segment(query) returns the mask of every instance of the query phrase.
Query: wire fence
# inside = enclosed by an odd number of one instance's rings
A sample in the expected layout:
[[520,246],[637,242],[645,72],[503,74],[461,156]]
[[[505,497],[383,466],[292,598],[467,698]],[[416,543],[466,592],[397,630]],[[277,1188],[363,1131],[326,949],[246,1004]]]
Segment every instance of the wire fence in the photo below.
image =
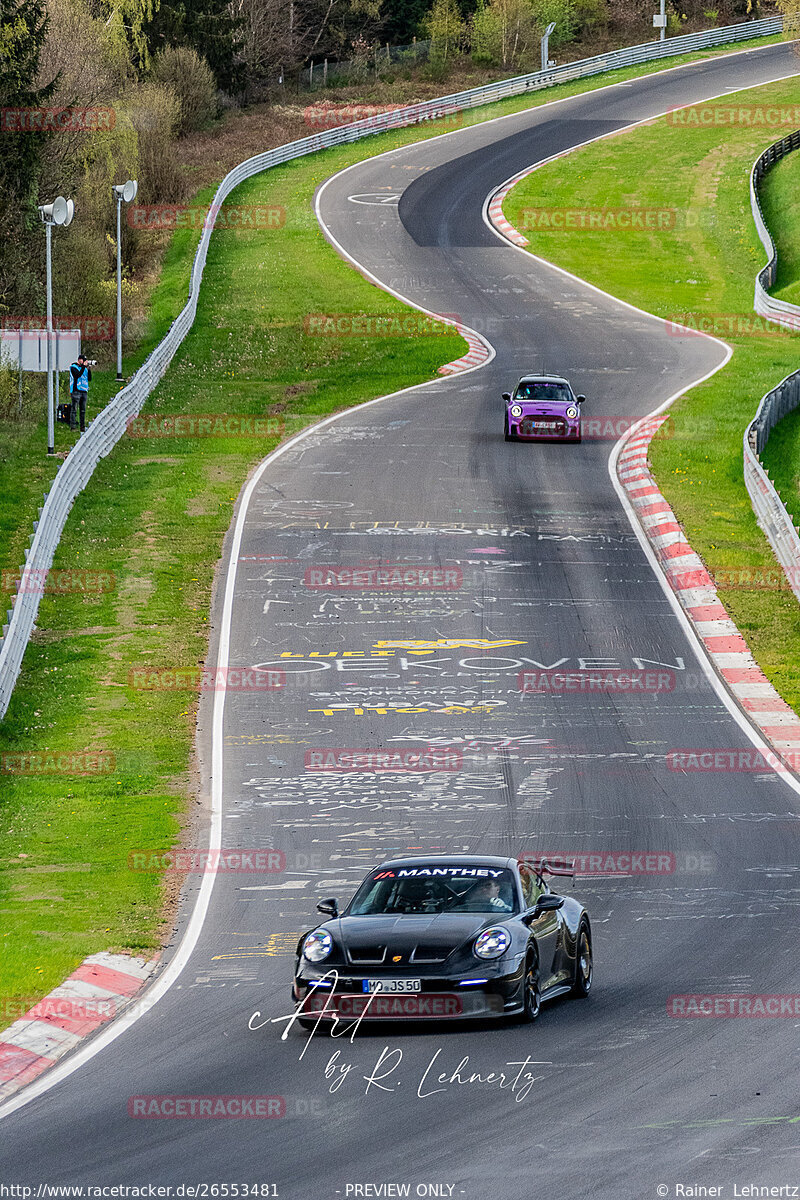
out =
[[390,129],[436,119],[563,82],[589,77],[622,67],[641,64],[690,52],[777,34],[783,30],[783,17],[772,17],[621,49],[542,72],[534,72],[410,106],[379,113],[359,121],[326,130],[250,158],[233,169],[219,185],[194,258],[187,303],[163,339],[125,387],[109,403],[74,446],[51,484],[32,534],[17,589],[0,642],[0,719],[5,715],[37,617],[43,587],[34,581],[46,578],[72,505],[91,477],[99,460],[110,453],[157,385],[194,322],[210,238],[221,204],[241,182],[267,169],[326,148],[344,145]]
[[432,45],[431,40],[416,40],[412,44],[399,46],[377,44],[367,48],[360,56],[347,60],[329,60],[313,61],[299,73],[299,86],[311,90],[335,84],[363,82],[403,67],[413,68],[429,59]]

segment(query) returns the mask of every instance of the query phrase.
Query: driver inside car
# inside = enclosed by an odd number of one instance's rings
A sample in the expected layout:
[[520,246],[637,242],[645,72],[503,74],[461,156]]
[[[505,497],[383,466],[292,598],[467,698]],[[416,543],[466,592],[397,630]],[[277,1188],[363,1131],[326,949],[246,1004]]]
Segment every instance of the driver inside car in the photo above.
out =
[[513,907],[508,897],[505,893],[505,888],[495,879],[487,878],[479,881],[470,891],[463,906],[465,910],[480,912],[511,912]]

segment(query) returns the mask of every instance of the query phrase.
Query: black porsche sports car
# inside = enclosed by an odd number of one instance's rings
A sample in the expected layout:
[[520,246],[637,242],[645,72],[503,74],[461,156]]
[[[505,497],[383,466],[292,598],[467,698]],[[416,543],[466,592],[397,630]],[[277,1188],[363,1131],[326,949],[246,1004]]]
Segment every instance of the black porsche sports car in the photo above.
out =
[[545,874],[572,874],[570,867],[533,864],[502,857],[454,855],[389,860],[369,873],[341,914],[333,897],[316,905],[329,919],[303,935],[298,944],[292,995],[303,1026],[334,1018],[446,1019],[518,1016],[528,1021],[536,1020],[543,1002],[566,993],[586,997],[592,985],[592,932],[587,910],[575,899],[554,894],[545,881]]

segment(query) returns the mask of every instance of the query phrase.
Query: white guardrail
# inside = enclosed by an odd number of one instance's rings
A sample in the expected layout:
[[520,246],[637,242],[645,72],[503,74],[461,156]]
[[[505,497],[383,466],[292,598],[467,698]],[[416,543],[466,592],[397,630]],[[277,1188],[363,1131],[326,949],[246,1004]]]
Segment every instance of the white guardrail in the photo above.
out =
[[[800,371],[791,374],[762,398],[755,417],[745,431],[743,442],[743,464],[745,484],[757,519],[786,575],[796,597],[800,600],[800,535],[759,458],[775,425],[800,404]],[[765,173],[784,156],[800,147],[800,130],[776,142],[761,154],[753,166],[750,180],[751,206],[757,230],[768,257],[767,263],[756,278],[754,306],[757,313],[792,331],[800,331],[800,307],[774,299],[766,290],[774,285],[777,275],[777,250],[764,218],[757,187]]]
[[778,16],[620,49],[580,61],[494,83],[377,115],[290,143],[251,158],[235,167],[219,185],[193,261],[188,301],[166,335],[129,382],[105,407],[72,449],[54,479],[35,526],[21,578],[0,642],[0,719],[5,715],[21,666],[23,655],[33,630],[42,593],[41,583],[52,566],[54,554],[72,504],[91,476],[99,459],[106,456],[125,433],[127,422],[137,415],[164,373],[194,321],[209,242],[219,206],[241,182],[269,168],[323,149],[359,140],[373,134],[434,119],[565,82],[702,49],[778,34],[783,31],[783,18]]

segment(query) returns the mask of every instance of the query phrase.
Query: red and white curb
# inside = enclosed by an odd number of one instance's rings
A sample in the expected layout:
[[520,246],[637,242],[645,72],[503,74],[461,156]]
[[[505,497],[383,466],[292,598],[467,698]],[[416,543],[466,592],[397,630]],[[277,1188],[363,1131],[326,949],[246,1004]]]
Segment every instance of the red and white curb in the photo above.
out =
[[466,354],[455,360],[438,368],[438,374],[449,375],[470,369],[488,360],[490,356],[490,352],[486,344],[474,331],[456,323],[455,328],[459,335],[467,341],[469,349]]
[[[694,552],[673,512],[650,471],[647,462],[648,449],[653,436],[668,417],[663,413],[638,424],[624,444],[617,461],[617,474],[643,530],[654,550],[662,571],[688,618],[711,663],[740,707],[790,770],[795,771],[800,760],[800,718],[781,697],[758,666],[740,632],[720,600],[714,583],[699,555]],[[518,246],[528,246],[528,241],[502,215],[502,202],[512,187],[545,164],[540,163],[516,175],[493,194],[486,210],[490,221],[507,240]]]
[[102,952],[86,958],[66,980],[0,1033],[0,1100],[4,1100],[36,1078],[103,1025],[128,1008],[153,971],[157,961]]
[[720,600],[714,583],[699,555],[694,552],[674,514],[648,467],[647,458],[650,441],[668,416],[662,415],[646,420],[629,438],[618,458],[617,473],[640,523],[654,549],[662,570],[688,617],[711,662],[748,717],[790,769],[795,770],[800,754],[800,719],[779,695],[755,661],[737,627]]
[[528,247],[529,241],[507,219],[503,213],[502,206],[507,195],[514,186],[534,170],[538,168],[538,163],[536,168],[530,168],[509,180],[494,194],[489,202],[487,211],[492,224],[512,243],[521,247]]

